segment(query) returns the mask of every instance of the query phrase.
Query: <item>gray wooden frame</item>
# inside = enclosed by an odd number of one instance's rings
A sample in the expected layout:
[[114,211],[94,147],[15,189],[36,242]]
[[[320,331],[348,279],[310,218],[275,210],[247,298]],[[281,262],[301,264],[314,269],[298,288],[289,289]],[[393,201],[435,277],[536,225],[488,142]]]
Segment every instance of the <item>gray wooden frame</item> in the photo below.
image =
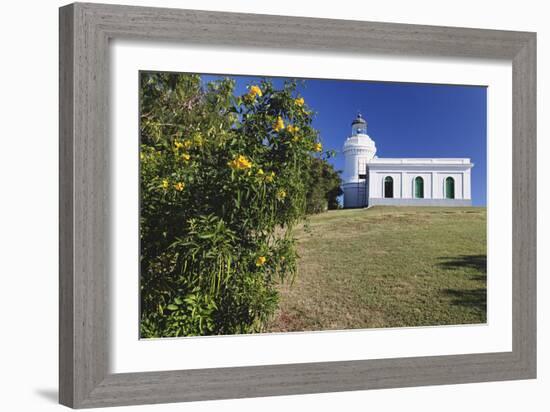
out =
[[[535,378],[536,371],[536,37],[534,33],[305,18],[77,3],[60,8],[60,346],[59,397],[62,404],[76,408],[280,395]],[[108,374],[109,357],[107,341],[108,252],[106,211],[108,188],[108,42],[114,38],[172,41],[208,45],[212,44],[350,53],[380,53],[505,59],[513,63],[513,348],[511,352],[243,367],[140,373]]]

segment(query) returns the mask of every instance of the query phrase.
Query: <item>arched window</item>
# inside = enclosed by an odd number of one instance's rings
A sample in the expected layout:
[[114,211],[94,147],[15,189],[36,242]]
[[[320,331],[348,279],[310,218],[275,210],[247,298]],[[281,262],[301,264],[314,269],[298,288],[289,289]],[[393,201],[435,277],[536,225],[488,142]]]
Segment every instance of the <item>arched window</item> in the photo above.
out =
[[417,198],[424,198],[424,181],[422,177],[418,176],[414,179],[414,197]]
[[454,178],[448,176],[445,180],[445,198],[448,199],[454,199],[455,197],[455,183]]
[[387,198],[392,198],[394,197],[393,190],[393,179],[391,176],[387,176],[384,180],[384,197]]

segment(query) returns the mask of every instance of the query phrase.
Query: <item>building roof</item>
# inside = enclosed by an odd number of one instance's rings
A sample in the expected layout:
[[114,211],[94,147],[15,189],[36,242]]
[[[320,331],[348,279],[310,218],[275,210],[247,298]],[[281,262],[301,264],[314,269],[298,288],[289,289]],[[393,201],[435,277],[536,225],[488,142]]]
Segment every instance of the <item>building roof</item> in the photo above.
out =
[[472,168],[474,165],[469,158],[381,158],[375,157],[367,162],[370,168],[380,169],[379,168],[405,169],[419,167],[431,169],[448,168]]

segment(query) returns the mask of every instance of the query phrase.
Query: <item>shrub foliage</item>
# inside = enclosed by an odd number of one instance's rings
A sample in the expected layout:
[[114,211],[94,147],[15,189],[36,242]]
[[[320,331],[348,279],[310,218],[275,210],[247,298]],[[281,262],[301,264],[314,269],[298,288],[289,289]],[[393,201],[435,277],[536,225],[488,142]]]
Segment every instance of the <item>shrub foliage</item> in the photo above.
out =
[[276,308],[278,297],[275,284],[294,277],[297,257],[293,229],[306,213],[307,173],[322,151],[317,131],[311,127],[312,114],[296,90],[296,84],[290,81],[277,90],[268,79],[250,86],[243,96],[234,95],[235,82],[228,79],[203,84],[198,74],[142,73],[140,79],[140,146],[141,328],[141,337],[167,337],[260,332]]
[[308,214],[314,214],[323,212],[327,210],[339,209],[338,197],[344,194],[341,188],[341,181],[340,172],[335,170],[333,166],[324,159],[318,158],[314,158],[311,163],[308,175],[308,189],[306,195],[306,210]]

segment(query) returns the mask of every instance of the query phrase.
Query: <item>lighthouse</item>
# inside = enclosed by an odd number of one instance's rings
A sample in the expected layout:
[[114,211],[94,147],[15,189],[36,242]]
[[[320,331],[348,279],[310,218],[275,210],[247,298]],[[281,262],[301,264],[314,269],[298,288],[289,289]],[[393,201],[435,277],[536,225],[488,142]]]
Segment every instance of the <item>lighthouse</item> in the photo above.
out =
[[342,176],[344,196],[344,208],[355,208],[373,206],[471,206],[471,170],[474,165],[469,158],[381,158],[376,156],[377,150],[375,143],[367,133],[367,122],[359,113],[351,124],[351,136],[347,137],[343,146],[344,162],[344,170]]
[[351,135],[346,139],[343,150],[345,164],[342,178],[343,182],[344,200],[344,208],[364,207],[367,203],[368,195],[368,182],[367,165],[376,155],[376,147],[375,142],[367,135],[367,123],[360,113],[351,123]]

